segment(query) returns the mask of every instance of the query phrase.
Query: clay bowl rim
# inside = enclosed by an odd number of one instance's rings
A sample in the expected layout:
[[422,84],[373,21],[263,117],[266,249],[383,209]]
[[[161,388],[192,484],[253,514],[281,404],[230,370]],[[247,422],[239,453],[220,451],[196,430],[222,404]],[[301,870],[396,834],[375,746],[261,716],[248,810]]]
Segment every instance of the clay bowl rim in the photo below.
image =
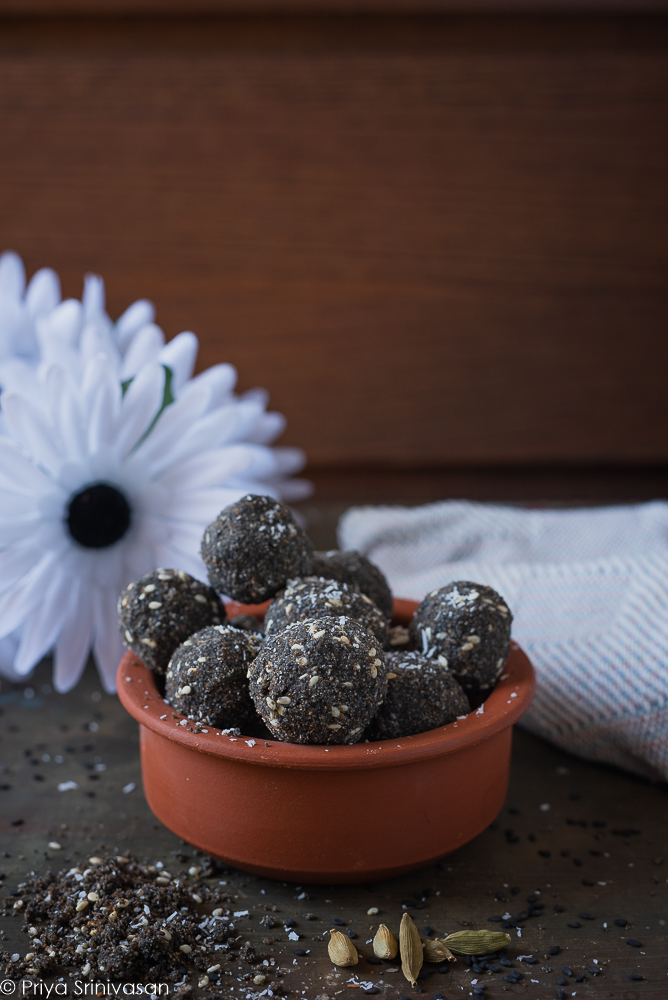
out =
[[[158,735],[189,749],[215,757],[246,764],[304,770],[341,770],[396,766],[457,752],[480,743],[516,722],[530,706],[535,690],[535,673],[529,659],[515,642],[511,641],[510,653],[501,679],[480,710],[473,710],[465,719],[413,736],[379,742],[348,745],[305,745],[247,736],[232,737],[211,726],[205,726],[208,732],[191,732],[180,724],[184,716],[165,703],[156,686],[153,674],[133,652],[126,653],[120,662],[117,675],[118,695],[124,707],[138,722]],[[417,601],[395,600],[395,621],[408,621],[417,605]],[[262,617],[264,606],[250,608],[236,605],[234,614],[249,613]]]

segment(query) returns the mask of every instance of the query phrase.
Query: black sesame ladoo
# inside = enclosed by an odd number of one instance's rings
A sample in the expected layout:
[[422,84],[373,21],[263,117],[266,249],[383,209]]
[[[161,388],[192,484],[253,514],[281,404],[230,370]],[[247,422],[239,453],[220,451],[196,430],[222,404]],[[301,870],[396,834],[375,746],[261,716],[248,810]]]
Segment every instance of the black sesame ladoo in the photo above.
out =
[[419,651],[451,671],[469,696],[486,695],[495,684],[503,670],[509,652],[512,615],[504,599],[493,588],[466,581],[457,581],[430,593],[418,606],[410,627],[410,633]]
[[292,579],[285,590],[270,603],[265,616],[265,634],[269,636],[281,631],[293,622],[306,619],[344,615],[357,621],[374,634],[381,646],[386,646],[389,636],[389,629],[386,617],[367,595],[354,588],[331,579],[323,579],[314,577]]
[[191,635],[208,626],[224,624],[226,617],[224,605],[214,590],[181,570],[159,569],[145,575],[129,585],[119,598],[118,605],[119,624],[124,644],[143,660],[146,666],[158,675],[163,675],[176,648]]
[[301,621],[290,625],[278,634],[268,637],[249,671],[250,691],[257,710],[274,736],[281,741],[306,744],[348,744],[358,742],[365,728],[376,712],[385,694],[387,683],[384,655],[376,638],[356,620],[342,616]]
[[365,734],[370,741],[377,741],[413,735],[443,726],[470,712],[470,706],[465,692],[451,673],[433,660],[414,652],[387,652],[385,656],[387,669],[388,688],[383,702]]
[[393,607],[393,597],[386,578],[380,569],[359,551],[328,550],[330,551],[315,551],[313,572],[315,576],[333,579],[357,588],[369,597],[383,613],[388,620],[392,619]]
[[313,553],[311,544],[287,506],[272,497],[249,494],[223,510],[212,524],[205,530],[201,546],[201,554],[207,568],[210,583],[215,590],[243,603],[260,603],[274,596],[291,578],[311,574]]
[[262,645],[262,638],[253,633],[228,626],[209,627],[189,637],[174,653],[166,673],[166,700],[174,708],[194,721],[221,728],[238,728],[247,733],[256,721],[255,709],[248,690],[247,671]]

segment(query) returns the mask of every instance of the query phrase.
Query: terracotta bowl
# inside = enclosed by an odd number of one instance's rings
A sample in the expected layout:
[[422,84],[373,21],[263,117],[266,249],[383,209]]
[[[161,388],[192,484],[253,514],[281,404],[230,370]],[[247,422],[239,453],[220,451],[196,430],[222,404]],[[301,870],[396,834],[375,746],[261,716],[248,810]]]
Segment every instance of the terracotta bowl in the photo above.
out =
[[[412,737],[346,746],[298,745],[254,738],[230,738],[212,727],[200,734],[178,724],[183,717],[164,704],[149,670],[131,652],[125,655],[118,670],[118,692],[123,705],[139,723],[144,792],[154,814],[179,837],[233,866],[263,876],[310,883],[346,883],[386,878],[424,866],[477,836],[497,815],[505,799],[510,763],[512,724],[529,708],[535,689],[534,671],[526,655],[513,643],[504,675],[483,706],[463,720]],[[395,601],[395,623],[408,624],[417,602]],[[231,613],[263,613],[263,607],[236,609]]]

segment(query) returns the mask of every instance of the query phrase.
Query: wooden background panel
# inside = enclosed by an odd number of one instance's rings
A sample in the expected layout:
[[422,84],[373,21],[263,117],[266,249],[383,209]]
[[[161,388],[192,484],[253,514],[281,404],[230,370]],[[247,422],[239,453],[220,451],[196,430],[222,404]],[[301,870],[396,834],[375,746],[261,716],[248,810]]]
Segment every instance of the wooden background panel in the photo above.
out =
[[31,268],[51,263],[63,273],[68,294],[79,293],[81,272],[95,269],[106,277],[112,314],[139,295],[153,298],[168,334],[190,327],[201,337],[201,365],[227,359],[238,366],[242,385],[264,384],[290,423],[285,440],[304,446],[315,465],[597,462],[665,462],[668,458],[668,408],[665,403],[668,235],[666,225],[666,156],[668,144],[668,31],[662,18],[222,18],[3,21],[0,33],[0,244],[19,250]]

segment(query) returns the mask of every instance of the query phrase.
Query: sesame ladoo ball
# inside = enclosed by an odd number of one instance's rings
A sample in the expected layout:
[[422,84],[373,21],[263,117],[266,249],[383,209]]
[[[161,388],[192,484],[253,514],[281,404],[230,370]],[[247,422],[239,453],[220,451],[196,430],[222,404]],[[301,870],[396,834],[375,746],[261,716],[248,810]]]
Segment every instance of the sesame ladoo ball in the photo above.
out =
[[371,742],[413,735],[443,726],[470,712],[469,701],[464,691],[450,671],[417,651],[405,652],[389,652],[385,654],[388,683],[387,691],[383,703],[364,734]]
[[257,718],[253,702],[248,689],[247,670],[262,646],[262,639],[253,633],[232,627],[220,625],[206,628],[188,638],[177,649],[171,659],[166,674],[166,700],[174,708],[193,720],[220,728],[238,728],[243,732],[248,731]]
[[294,623],[278,634],[268,637],[249,671],[250,690],[256,709],[273,735],[281,741],[305,744],[349,744],[357,742],[383,700],[387,685],[384,655],[376,638],[358,622],[345,616],[306,620]]
[[159,569],[145,575],[129,585],[119,598],[118,605],[119,624],[124,644],[143,660],[146,666],[158,675],[163,675],[176,648],[191,635],[210,625],[224,624],[226,617],[224,605],[214,590],[181,570]]
[[222,511],[213,523],[205,529],[201,546],[201,555],[206,565],[211,585],[217,592],[225,594],[242,603],[260,603],[272,597],[293,577],[308,575],[312,570],[312,545],[286,505],[271,497],[249,494]]
[[252,615],[239,615],[229,619],[229,624],[235,628],[256,633],[260,635],[264,635],[263,623],[259,619]]
[[389,620],[393,617],[393,598],[387,579],[379,568],[360,552],[353,550],[315,551],[313,575],[328,578],[356,587],[370,598]]
[[381,646],[385,646],[389,638],[389,629],[387,619],[369,597],[356,589],[329,579],[308,577],[291,580],[285,590],[270,603],[265,616],[265,632],[267,636],[278,633],[295,621],[320,617],[344,615],[357,621],[374,634]]
[[512,615],[503,598],[493,588],[468,581],[457,581],[430,593],[419,605],[410,626],[410,633],[420,651],[449,669],[469,695],[485,694],[494,686],[503,670],[509,652]]

